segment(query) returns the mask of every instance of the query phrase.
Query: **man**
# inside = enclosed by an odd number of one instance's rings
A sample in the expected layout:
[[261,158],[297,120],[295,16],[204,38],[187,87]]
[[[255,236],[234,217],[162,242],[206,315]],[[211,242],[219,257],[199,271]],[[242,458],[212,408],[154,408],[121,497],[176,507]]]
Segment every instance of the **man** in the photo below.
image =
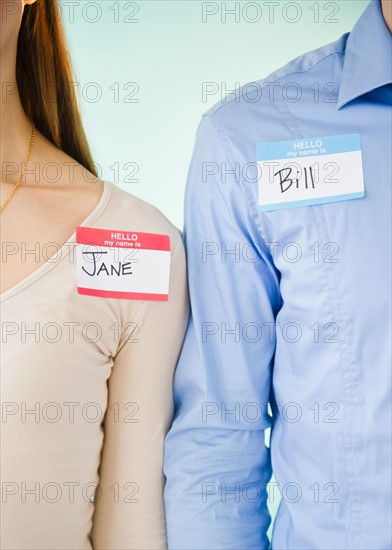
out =
[[[268,549],[267,484],[273,471],[281,497],[272,537],[272,549],[391,549],[390,447],[391,437],[390,381],[391,287],[391,109],[392,81],[390,0],[372,0],[352,31],[333,43],[295,59],[256,86],[246,86],[239,95],[214,106],[202,117],[190,171],[186,197],[186,230],[192,315],[175,381],[176,418],[166,440],[165,461],[167,522],[169,549]],[[265,443],[265,430],[272,427],[270,448]]]

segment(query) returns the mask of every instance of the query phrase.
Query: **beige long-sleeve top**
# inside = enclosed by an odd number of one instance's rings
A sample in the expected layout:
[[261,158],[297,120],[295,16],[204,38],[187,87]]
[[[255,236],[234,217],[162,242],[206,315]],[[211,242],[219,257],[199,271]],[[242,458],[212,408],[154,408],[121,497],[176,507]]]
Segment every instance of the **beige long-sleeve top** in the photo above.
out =
[[185,256],[180,234],[159,211],[108,182],[104,182],[103,194],[98,205],[81,226],[169,235],[171,246],[169,300],[165,302],[106,298],[77,294],[75,255],[75,235],[59,250],[54,261],[48,261],[25,279],[1,295],[1,474],[1,548],[5,550],[18,549],[111,549],[166,549],[163,495],[164,476],[162,471],[164,439],[173,415],[172,381],[188,318],[188,303]]

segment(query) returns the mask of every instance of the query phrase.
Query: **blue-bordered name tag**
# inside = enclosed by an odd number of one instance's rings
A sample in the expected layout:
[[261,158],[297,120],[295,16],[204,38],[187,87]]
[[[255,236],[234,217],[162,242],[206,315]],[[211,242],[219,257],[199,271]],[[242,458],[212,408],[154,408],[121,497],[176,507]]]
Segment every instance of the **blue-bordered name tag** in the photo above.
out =
[[314,205],[361,198],[365,196],[360,136],[358,134],[340,135],[308,138],[277,142],[262,142],[257,144],[258,182],[259,203],[261,210],[268,211],[310,205]]

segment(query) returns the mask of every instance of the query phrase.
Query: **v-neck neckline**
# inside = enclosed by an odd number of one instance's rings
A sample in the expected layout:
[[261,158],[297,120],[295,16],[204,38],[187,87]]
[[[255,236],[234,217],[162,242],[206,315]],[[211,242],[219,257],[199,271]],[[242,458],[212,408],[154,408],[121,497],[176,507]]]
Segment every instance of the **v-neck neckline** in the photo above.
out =
[[[53,256],[35,270],[20,281],[2,293],[0,295],[0,303],[4,301],[22,290],[31,284],[52,269],[64,259],[69,254],[71,246],[69,246],[76,242],[76,227],[74,232],[71,236],[56,252]],[[98,203],[95,207],[79,226],[87,226],[95,222],[95,221],[103,211],[107,205],[112,191],[112,185],[109,181],[103,180],[103,189],[101,197]],[[57,261],[51,261],[54,257],[60,255],[60,259]]]

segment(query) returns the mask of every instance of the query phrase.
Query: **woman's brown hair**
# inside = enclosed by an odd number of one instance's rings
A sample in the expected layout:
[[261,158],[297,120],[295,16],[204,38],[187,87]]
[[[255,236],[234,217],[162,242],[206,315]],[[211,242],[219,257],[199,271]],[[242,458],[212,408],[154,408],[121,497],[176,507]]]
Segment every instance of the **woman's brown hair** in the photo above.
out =
[[73,75],[57,0],[38,0],[34,3],[25,6],[18,38],[16,77],[22,104],[27,115],[41,133],[55,145],[97,176],[90,150],[82,124],[73,82]]

